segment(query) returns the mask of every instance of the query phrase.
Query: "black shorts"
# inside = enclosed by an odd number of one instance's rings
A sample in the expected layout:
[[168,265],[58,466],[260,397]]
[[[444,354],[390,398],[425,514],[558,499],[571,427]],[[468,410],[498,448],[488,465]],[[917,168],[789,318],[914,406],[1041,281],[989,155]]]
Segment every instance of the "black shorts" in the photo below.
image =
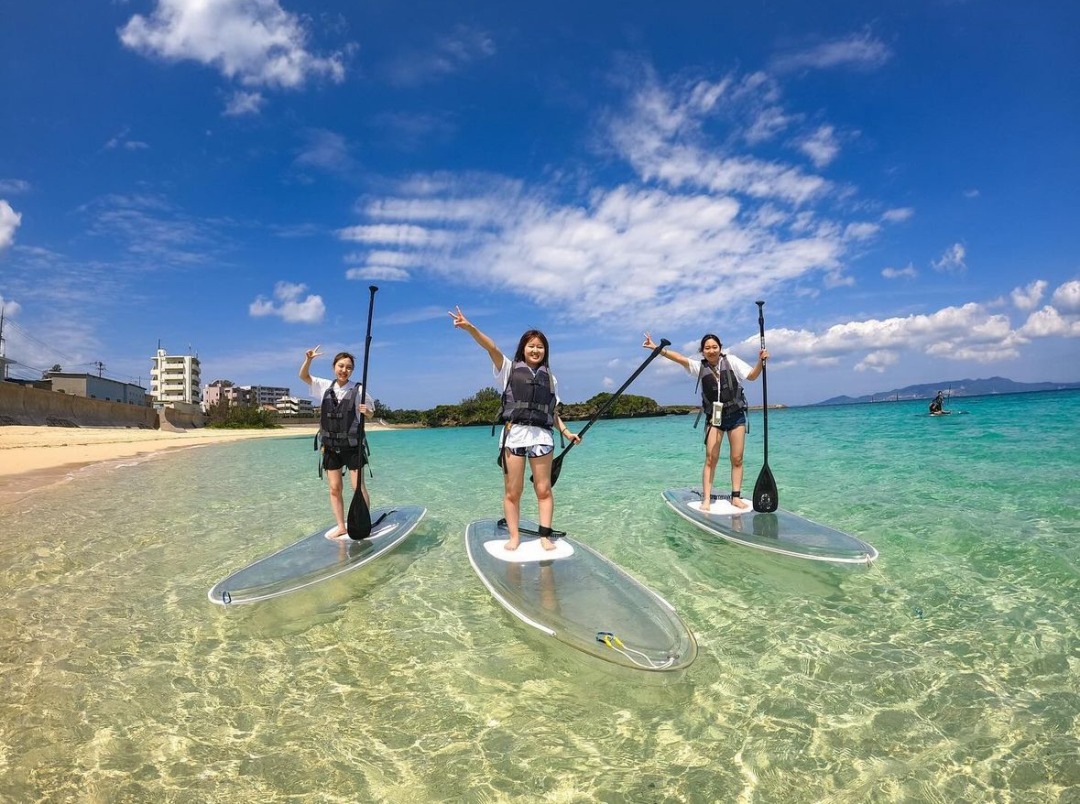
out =
[[359,470],[362,466],[361,452],[358,446],[341,451],[335,451],[324,448],[322,465],[325,470],[340,470],[344,468],[351,470]]

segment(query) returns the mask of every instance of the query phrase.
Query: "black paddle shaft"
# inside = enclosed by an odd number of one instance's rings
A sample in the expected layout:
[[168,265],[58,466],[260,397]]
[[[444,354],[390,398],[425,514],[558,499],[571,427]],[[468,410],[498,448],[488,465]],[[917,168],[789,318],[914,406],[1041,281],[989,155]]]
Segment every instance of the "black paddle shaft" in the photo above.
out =
[[[355,540],[367,538],[371,532],[370,510],[363,497],[361,476],[354,492],[348,513],[347,524],[348,535]],[[370,292],[360,394],[359,402],[362,406],[369,392],[367,386],[373,312],[375,294],[379,288],[373,285],[368,287]],[[358,431],[358,448],[361,454],[361,466],[359,471],[362,473],[365,452],[364,413],[359,414]]]
[[[652,351],[648,357],[621,386],[596,412],[577,435],[581,438],[588,430],[614,403],[617,399],[644,370],[671,342],[666,339],[661,339],[660,343]],[[561,472],[561,464],[564,457],[577,442],[572,442],[554,459],[551,472],[551,484],[555,484]]]
[[[756,512],[765,513],[771,513],[777,510],[779,503],[777,487],[768,463],[768,429],[767,370],[766,365],[767,361],[762,361],[763,415],[763,429],[764,433],[763,442],[764,449],[763,456],[763,465],[753,491],[753,507]],[[759,311],[758,317],[760,337],[760,349],[765,350],[765,336],[763,310],[764,301],[756,301]]]
[[[764,463],[768,464],[768,426],[767,422],[768,414],[767,387],[767,361],[762,363],[762,389],[763,411],[763,453]],[[758,318],[760,338],[760,349],[765,350],[765,340],[763,310],[764,301],[757,301],[759,312]]]

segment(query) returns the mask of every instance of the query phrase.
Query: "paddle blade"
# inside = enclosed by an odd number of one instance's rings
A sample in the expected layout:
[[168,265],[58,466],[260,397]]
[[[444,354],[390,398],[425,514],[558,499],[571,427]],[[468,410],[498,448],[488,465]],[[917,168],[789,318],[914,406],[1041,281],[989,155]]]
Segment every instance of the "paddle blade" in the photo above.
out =
[[777,486],[767,462],[762,468],[754,487],[753,496],[753,507],[756,512],[763,513],[774,513],[779,506]]
[[364,539],[370,537],[372,526],[369,508],[361,491],[357,489],[354,493],[347,516],[347,531],[350,538],[354,540]]
[[563,456],[559,455],[553,460],[550,479],[551,485],[554,486],[561,472],[562,460]]

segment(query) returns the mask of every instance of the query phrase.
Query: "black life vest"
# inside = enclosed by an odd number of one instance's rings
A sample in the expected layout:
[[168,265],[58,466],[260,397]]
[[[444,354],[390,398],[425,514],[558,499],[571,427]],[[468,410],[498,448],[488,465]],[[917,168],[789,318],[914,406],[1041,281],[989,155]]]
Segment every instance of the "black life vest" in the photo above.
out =
[[325,448],[337,452],[357,447],[360,443],[359,422],[356,412],[358,387],[355,383],[344,395],[338,398],[335,392],[336,382],[325,391],[321,406],[320,438]]
[[552,375],[546,366],[541,366],[534,371],[523,361],[513,362],[509,380],[503,394],[500,421],[504,423],[538,426],[550,429],[554,428],[556,400]]
[[722,355],[715,373],[706,360],[702,359],[698,377],[701,389],[703,410],[711,412],[713,403],[719,401],[724,405],[725,413],[749,409],[744,391],[736,374],[726,356]]

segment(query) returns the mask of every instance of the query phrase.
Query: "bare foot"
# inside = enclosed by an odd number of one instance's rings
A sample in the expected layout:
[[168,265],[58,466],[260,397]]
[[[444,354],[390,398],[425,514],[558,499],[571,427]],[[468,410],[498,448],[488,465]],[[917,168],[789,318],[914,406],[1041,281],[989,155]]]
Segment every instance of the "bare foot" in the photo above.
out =
[[747,501],[740,497],[732,497],[730,501],[733,506],[744,510],[750,508],[750,505]]
[[511,551],[518,549],[520,542],[520,536],[512,536],[506,541],[508,542],[504,545],[504,549]]
[[556,549],[556,544],[546,537],[540,537],[540,542],[541,546],[544,550],[549,551]]
[[346,526],[338,526],[326,532],[325,537],[330,540],[338,540],[348,535]]
[[699,506],[699,510],[706,513],[710,512],[710,502],[703,500]]

